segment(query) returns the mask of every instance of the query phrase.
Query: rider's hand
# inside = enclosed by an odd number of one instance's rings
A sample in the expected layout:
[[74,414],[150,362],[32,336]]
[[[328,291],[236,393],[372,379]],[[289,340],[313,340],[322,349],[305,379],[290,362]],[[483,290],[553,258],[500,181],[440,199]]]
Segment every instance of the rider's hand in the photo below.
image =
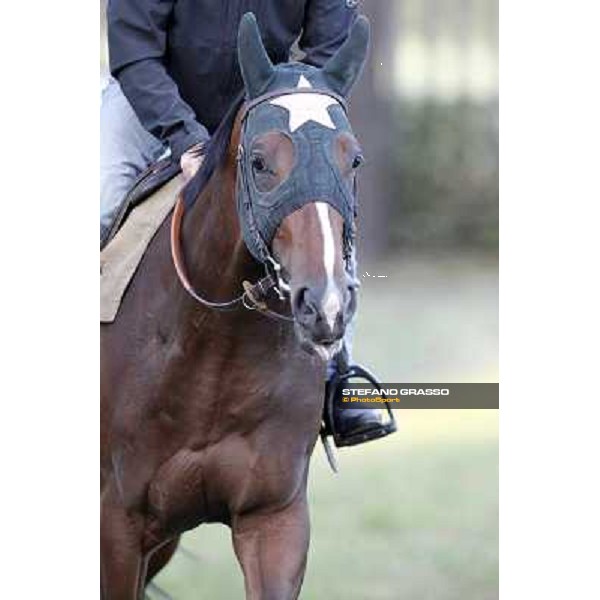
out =
[[201,143],[193,146],[186,151],[180,158],[180,164],[185,182],[188,182],[193,177],[200,167],[204,158],[204,150],[205,144]]

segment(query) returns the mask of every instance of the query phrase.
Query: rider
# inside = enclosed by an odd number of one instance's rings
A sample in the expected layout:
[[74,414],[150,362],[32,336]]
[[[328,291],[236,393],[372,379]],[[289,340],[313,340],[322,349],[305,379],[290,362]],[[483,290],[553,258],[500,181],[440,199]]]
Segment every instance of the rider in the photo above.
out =
[[[135,179],[158,159],[169,156],[180,164],[185,179],[191,178],[202,163],[202,149],[243,87],[237,60],[237,34],[240,18],[248,9],[254,12],[260,25],[265,46],[272,60],[277,63],[288,61],[291,47],[296,40],[304,55],[303,62],[320,67],[332,56],[344,41],[357,13],[357,0],[268,0],[264,2],[245,2],[227,0],[108,0],[107,16],[111,78],[103,92],[101,110],[101,240],[105,236]],[[367,409],[334,409],[333,413],[334,427],[340,436],[355,443],[379,437],[384,431],[378,411]],[[334,377],[339,368],[329,365],[329,379],[337,382],[328,386],[328,403],[344,382]]]

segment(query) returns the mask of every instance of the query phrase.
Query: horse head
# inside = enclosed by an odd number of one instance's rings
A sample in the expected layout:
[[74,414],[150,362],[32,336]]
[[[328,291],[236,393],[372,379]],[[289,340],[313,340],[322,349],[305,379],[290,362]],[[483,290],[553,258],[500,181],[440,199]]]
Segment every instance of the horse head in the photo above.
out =
[[346,112],[346,99],[364,64],[369,43],[369,23],[363,16],[357,19],[346,41],[321,69],[300,63],[273,65],[264,47],[254,15],[249,12],[241,19],[238,42],[238,53],[247,101],[242,109],[240,141],[238,151],[237,199],[241,227],[245,243],[252,255],[261,262],[276,261],[289,288],[296,332],[304,348],[328,360],[340,350],[345,329],[356,310],[356,285],[351,264],[356,212],[356,171],[363,160],[360,147],[352,131]]

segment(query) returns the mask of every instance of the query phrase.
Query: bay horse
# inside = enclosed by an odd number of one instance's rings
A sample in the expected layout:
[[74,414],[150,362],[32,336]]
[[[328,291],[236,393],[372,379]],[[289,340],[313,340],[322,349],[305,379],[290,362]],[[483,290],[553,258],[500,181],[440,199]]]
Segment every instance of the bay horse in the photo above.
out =
[[[307,481],[310,457],[321,425],[326,362],[339,350],[346,326],[353,314],[355,290],[345,263],[354,218],[355,170],[360,162],[360,150],[347,121],[344,100],[365,62],[369,33],[368,20],[359,16],[344,44],[322,69],[296,63],[273,66],[265,51],[254,15],[246,14],[240,22],[238,51],[246,98],[235,104],[213,137],[201,169],[180,194],[172,219],[164,222],[153,239],[131,283],[114,323],[101,325],[101,591],[103,600],[140,600],[146,585],[171,558],[182,533],[202,523],[219,522],[231,527],[234,550],[244,574],[247,599],[297,599],[305,570],[309,540]],[[265,289],[247,282],[267,282]]]

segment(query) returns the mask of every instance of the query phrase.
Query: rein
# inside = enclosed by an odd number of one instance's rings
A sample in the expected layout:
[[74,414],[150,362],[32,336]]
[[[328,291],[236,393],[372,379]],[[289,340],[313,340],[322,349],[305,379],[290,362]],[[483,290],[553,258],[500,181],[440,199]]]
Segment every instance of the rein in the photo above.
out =
[[268,317],[290,322],[295,319],[269,309],[266,303],[268,292],[272,289],[276,291],[280,299],[284,298],[280,288],[282,284],[279,274],[280,265],[274,261],[272,266],[276,276],[269,273],[255,284],[251,284],[247,281],[243,282],[243,292],[232,300],[224,302],[214,302],[203,297],[195,290],[188,277],[181,241],[181,229],[185,208],[185,202],[180,192],[174,209],[171,222],[170,239],[171,256],[180,282],[184,288],[193,299],[204,306],[212,309],[224,311],[231,311],[241,307],[251,310],[255,310]]

